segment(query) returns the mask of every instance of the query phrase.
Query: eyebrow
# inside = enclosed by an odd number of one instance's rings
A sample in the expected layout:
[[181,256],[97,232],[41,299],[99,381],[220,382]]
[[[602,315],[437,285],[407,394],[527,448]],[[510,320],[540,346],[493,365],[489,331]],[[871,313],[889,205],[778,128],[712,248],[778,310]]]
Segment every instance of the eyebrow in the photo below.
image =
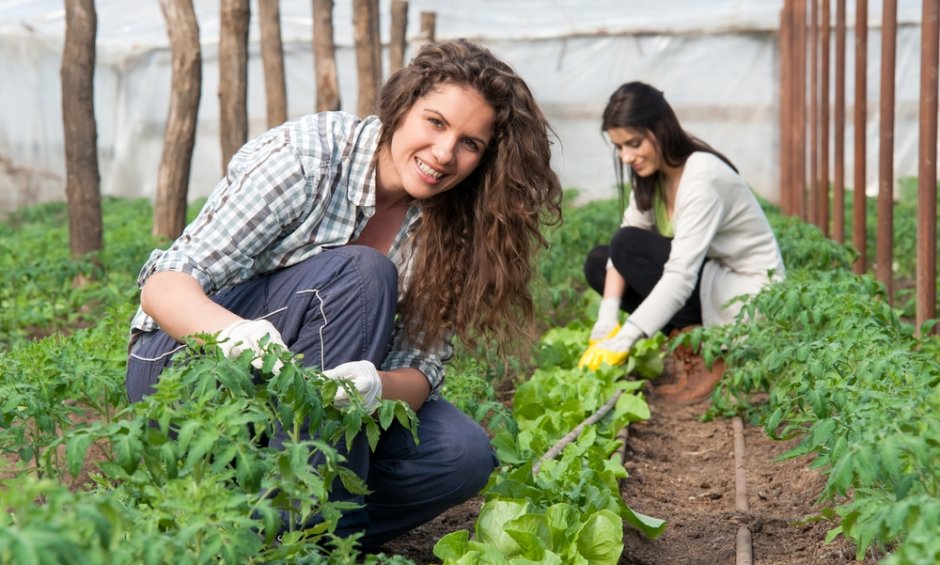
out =
[[[444,115],[438,111],[432,108],[422,108],[423,111],[432,113],[437,116],[440,120],[448,126],[451,125]],[[481,144],[485,149],[489,144],[481,138],[473,136],[465,136]]]

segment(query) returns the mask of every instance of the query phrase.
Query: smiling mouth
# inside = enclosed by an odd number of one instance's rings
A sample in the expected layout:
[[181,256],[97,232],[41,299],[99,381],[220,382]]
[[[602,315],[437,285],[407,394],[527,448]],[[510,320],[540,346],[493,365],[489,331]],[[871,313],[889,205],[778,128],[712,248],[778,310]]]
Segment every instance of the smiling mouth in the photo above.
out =
[[445,174],[436,170],[432,168],[421,160],[417,158],[415,158],[416,165],[420,172],[434,180],[439,180],[445,176]]

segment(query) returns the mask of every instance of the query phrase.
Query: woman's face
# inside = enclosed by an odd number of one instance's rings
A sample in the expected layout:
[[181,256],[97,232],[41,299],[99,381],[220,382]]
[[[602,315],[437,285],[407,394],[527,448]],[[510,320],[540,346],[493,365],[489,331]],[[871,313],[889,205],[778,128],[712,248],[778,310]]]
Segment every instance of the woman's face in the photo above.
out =
[[651,133],[647,133],[633,128],[612,128],[606,131],[617,152],[620,159],[623,164],[631,167],[638,177],[647,177],[662,169],[662,157],[657,144]]
[[415,199],[426,199],[449,190],[466,178],[479,164],[493,137],[495,111],[476,91],[467,87],[444,83],[437,86],[415,101],[392,136],[389,147],[380,157],[378,167],[379,183],[382,188],[395,192],[400,190]]

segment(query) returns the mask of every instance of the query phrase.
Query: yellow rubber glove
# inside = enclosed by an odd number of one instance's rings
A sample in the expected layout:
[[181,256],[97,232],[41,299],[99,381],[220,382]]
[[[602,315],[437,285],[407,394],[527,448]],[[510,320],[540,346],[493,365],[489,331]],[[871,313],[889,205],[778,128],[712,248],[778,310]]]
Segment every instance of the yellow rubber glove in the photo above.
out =
[[637,340],[644,336],[644,332],[637,326],[628,320],[614,336],[592,345],[583,353],[578,364],[578,368],[588,368],[595,371],[603,364],[614,366],[620,365],[626,362],[630,349]]
[[615,366],[625,363],[628,356],[628,351],[612,351],[601,346],[603,342],[590,345],[580,358],[578,365],[579,368],[587,368],[591,370],[597,370],[604,364]]

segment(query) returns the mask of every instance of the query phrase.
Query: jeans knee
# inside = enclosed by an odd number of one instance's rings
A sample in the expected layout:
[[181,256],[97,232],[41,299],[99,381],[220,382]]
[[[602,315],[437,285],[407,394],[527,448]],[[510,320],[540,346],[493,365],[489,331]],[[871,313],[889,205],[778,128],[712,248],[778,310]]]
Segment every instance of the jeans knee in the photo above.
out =
[[348,246],[347,250],[352,254],[352,260],[360,274],[363,284],[367,289],[366,296],[377,297],[388,297],[393,303],[397,303],[398,279],[398,272],[394,264],[387,256],[372,248],[363,246]]
[[455,441],[452,448],[460,451],[459,456],[455,458],[458,463],[457,468],[463,479],[461,491],[461,498],[465,499],[477,495],[486,484],[490,476],[498,463],[488,437],[481,427],[471,433],[462,434],[459,442]]

